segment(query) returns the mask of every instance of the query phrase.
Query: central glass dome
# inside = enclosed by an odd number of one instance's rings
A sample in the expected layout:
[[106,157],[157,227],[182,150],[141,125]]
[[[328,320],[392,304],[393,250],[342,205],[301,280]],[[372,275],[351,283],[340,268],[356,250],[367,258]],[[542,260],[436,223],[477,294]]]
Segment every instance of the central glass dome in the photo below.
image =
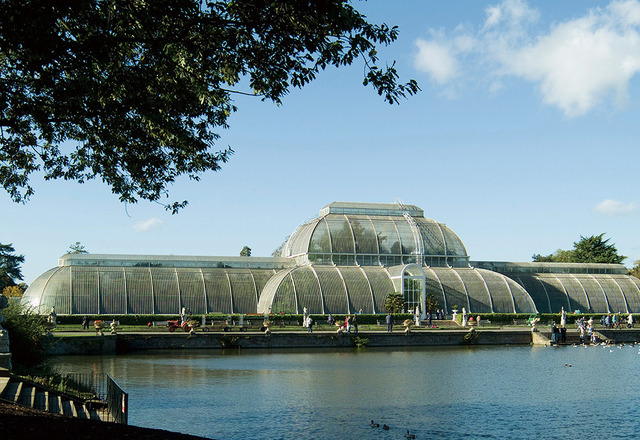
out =
[[317,218],[305,223],[294,232],[288,241],[283,252],[283,256],[295,258],[297,263],[373,266],[393,266],[412,263],[434,267],[468,267],[468,256],[465,248],[459,237],[445,225],[424,217],[422,209],[412,205],[334,202],[324,207]]

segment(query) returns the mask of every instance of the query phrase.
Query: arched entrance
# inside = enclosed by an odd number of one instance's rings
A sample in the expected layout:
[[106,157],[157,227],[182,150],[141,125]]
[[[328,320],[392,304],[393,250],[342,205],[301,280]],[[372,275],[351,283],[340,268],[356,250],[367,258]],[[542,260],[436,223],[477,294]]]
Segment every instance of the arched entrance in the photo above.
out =
[[390,277],[393,283],[395,291],[402,293],[405,303],[405,312],[415,313],[416,307],[419,307],[420,319],[426,319],[426,313],[425,309],[426,299],[426,276],[422,267],[416,264],[409,264],[400,266],[393,266],[388,269]]

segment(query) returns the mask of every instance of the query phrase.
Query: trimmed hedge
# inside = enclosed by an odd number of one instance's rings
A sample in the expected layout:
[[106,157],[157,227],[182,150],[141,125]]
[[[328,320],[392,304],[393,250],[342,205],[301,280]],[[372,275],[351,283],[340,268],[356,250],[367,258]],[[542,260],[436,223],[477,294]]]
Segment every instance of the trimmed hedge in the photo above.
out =
[[[91,326],[95,320],[101,320],[107,322],[114,320],[119,321],[120,325],[127,325],[144,326],[151,322],[156,321],[179,320],[181,316],[177,315],[86,315]],[[386,314],[357,314],[357,321],[359,325],[369,325],[384,324],[385,320]],[[302,326],[303,314],[271,314],[268,319],[274,323],[285,322],[292,322],[296,321]],[[58,324],[65,325],[81,325],[83,319],[83,315],[58,315],[57,320]],[[213,321],[223,321],[231,317],[231,320],[238,322],[240,318],[241,314],[207,314],[206,319],[208,322]],[[315,324],[326,324],[329,314],[310,314]],[[260,322],[264,321],[264,315],[260,314],[243,315],[245,321]],[[393,316],[396,323],[402,322],[406,319],[413,319],[413,314],[394,314]],[[347,315],[343,314],[334,315],[335,321],[344,321]],[[191,315],[189,318],[200,321],[202,315]]]

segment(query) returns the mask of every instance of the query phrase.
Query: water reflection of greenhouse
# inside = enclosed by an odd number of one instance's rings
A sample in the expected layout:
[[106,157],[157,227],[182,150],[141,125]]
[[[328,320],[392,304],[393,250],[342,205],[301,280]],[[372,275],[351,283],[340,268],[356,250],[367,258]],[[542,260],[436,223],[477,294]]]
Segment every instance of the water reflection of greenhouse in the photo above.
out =
[[640,279],[627,275],[625,266],[613,264],[470,262],[465,247],[459,237],[444,224],[425,218],[421,209],[412,205],[333,202],[323,208],[318,216],[297,228],[285,245],[281,258],[242,257],[195,257],[130,255],[67,254],[61,257],[57,267],[50,269],[35,280],[24,295],[22,302],[43,312],[55,307],[58,314],[176,314],[184,307],[195,313],[301,313],[305,307],[312,313],[384,313],[383,303],[388,294],[397,291],[404,295],[409,310],[418,307],[423,314],[426,295],[433,295],[446,312],[463,307],[473,313],[512,313],[557,312],[561,309],[600,313],[619,312],[640,312]]

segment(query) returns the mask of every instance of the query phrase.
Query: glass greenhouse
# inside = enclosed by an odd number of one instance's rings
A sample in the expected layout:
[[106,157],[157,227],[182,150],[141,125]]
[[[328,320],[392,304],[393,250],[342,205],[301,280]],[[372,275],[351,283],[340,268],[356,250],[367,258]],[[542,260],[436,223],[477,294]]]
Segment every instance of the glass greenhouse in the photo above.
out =
[[57,314],[178,314],[183,307],[195,313],[301,313],[305,307],[312,313],[384,313],[383,303],[389,293],[400,292],[404,295],[408,310],[418,310],[424,315],[427,295],[434,295],[443,310],[448,313],[455,307],[464,307],[471,313],[514,313],[557,312],[561,309],[600,313],[621,312],[640,313],[640,280],[627,275],[623,265],[598,264],[470,262],[464,245],[458,236],[444,224],[424,217],[422,209],[411,205],[334,202],[324,207],[316,218],[304,223],[291,235],[280,258],[70,254],[61,257],[56,266],[35,279],[21,301],[45,314],[54,306]]

